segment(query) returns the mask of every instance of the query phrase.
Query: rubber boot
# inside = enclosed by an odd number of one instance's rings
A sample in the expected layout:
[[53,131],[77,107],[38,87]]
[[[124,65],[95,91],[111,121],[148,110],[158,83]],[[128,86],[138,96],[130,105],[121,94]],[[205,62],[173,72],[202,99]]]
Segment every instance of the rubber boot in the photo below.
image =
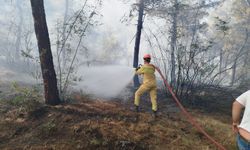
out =
[[139,112],[139,106],[136,106],[135,104],[135,111],[138,112]]
[[157,118],[157,111],[154,111],[153,109],[153,117],[156,118]]

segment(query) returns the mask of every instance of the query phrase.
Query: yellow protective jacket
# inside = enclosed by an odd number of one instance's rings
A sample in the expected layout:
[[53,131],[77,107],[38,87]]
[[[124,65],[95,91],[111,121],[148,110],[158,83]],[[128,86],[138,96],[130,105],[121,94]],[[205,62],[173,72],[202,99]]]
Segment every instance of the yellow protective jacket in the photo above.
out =
[[144,64],[140,69],[136,71],[136,74],[141,75],[143,75],[143,84],[152,85],[150,86],[155,85],[156,87],[156,78],[154,72],[155,74],[155,66],[151,64]]

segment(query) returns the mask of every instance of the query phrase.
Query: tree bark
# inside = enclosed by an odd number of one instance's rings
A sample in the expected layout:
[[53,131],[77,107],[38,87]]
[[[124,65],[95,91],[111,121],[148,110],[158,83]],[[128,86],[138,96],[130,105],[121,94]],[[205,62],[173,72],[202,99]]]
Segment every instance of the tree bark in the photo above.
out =
[[57,81],[55,72],[54,67],[52,54],[48,30],[46,20],[44,8],[44,1],[42,0],[30,0],[31,4],[33,17],[34,21],[34,26],[38,45],[40,60],[42,74],[43,78],[44,88],[45,99],[45,103],[51,105],[56,105],[60,103],[60,102],[57,85]]
[[[139,9],[139,14],[138,19],[137,30],[135,43],[134,52],[133,67],[136,68],[138,67],[139,54],[140,44],[141,37],[141,33],[143,26],[143,21],[144,5],[144,0],[140,0]],[[134,87],[138,87],[140,83],[139,84],[139,79],[137,75],[135,75],[134,78]]]
[[171,36],[171,41],[170,45],[171,51],[171,85],[174,86],[176,82],[176,77],[175,72],[176,68],[175,55],[176,46],[177,36],[177,18],[179,9],[178,2],[179,1],[175,0],[174,3],[173,11],[172,15],[172,19]]

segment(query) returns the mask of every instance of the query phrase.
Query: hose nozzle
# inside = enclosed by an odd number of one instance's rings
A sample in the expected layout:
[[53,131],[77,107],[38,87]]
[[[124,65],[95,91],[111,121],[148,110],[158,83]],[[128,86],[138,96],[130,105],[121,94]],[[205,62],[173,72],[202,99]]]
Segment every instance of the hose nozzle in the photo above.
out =
[[134,70],[138,71],[142,66],[142,64],[138,64],[140,65]]

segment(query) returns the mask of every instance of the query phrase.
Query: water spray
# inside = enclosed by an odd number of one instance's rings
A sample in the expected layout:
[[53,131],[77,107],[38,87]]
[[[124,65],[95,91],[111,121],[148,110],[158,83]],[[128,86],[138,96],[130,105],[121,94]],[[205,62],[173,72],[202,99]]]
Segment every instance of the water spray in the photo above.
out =
[[81,81],[77,83],[76,84],[75,88],[80,89],[84,89],[85,92],[95,97],[108,99],[113,98],[117,98],[117,97],[126,87],[131,82],[134,75],[134,68],[133,68],[126,66],[110,65],[106,65],[108,66],[101,66],[85,67],[81,67],[78,72],[78,76],[82,76],[82,81]]

